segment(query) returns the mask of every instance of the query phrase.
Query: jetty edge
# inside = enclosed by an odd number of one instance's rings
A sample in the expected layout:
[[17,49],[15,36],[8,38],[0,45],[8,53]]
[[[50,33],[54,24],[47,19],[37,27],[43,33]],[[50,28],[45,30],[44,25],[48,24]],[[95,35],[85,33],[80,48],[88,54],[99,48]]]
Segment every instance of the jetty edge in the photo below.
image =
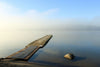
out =
[[22,60],[26,61],[30,59],[39,49],[44,47],[49,41],[52,37],[54,35],[47,35],[39,39],[32,42],[26,46],[24,46],[26,47],[16,52],[5,58],[6,59],[11,59],[18,60]]

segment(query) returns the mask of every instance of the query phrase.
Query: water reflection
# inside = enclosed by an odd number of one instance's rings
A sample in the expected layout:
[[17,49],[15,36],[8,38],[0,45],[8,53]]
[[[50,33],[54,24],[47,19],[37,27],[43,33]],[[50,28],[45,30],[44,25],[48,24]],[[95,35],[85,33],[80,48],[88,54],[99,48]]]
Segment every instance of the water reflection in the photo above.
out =
[[[96,66],[98,67],[100,59],[96,58],[100,56],[100,52],[98,51],[100,51],[99,47],[96,46],[100,46],[100,45],[97,44],[100,44],[100,42],[98,40],[99,38],[98,37],[100,34],[96,34],[99,33],[100,33],[99,31],[93,31],[95,32],[91,31],[68,31],[66,32],[60,32],[54,33],[54,37],[50,41],[44,48],[40,50],[41,52],[36,58],[35,55],[28,61],[33,62],[45,63],[49,64],[50,62],[59,64],[67,66],[67,65],[70,66],[70,65],[73,66],[88,67],[92,67]],[[68,53],[72,53],[76,55],[74,56],[76,56],[74,60],[70,61],[65,59],[63,56]],[[37,54],[39,51],[36,53]]]
[[74,62],[84,60],[88,59],[85,57],[81,57],[75,56],[75,59],[71,60]]
[[[0,57],[4,57],[9,55],[16,51],[21,49],[25,46],[32,41],[48,34],[53,34],[53,37],[45,47],[41,49],[37,52],[35,53],[37,54],[33,55],[29,61],[30,62],[36,62],[40,63],[45,64],[62,67],[70,66],[73,67],[71,66],[88,67],[100,67],[100,63],[99,65],[100,59],[100,51],[99,53],[100,49],[100,40],[99,42],[100,38],[100,32],[98,31],[59,31],[55,32],[51,31],[48,32],[44,31],[18,31],[16,32],[6,32],[6,34],[3,34],[2,32],[1,37],[2,37],[0,42]],[[75,59],[71,61],[64,58],[64,55],[68,53],[72,53],[76,56]]]

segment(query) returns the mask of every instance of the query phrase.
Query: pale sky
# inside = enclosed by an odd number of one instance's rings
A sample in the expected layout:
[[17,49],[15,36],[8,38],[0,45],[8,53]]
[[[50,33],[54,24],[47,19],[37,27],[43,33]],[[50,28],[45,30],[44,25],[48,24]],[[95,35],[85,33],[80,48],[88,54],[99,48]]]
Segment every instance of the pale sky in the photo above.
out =
[[87,27],[91,27],[91,26],[95,27],[99,27],[100,25],[100,0],[0,0],[0,29],[3,30],[10,30],[15,29],[13,30],[18,30],[23,29],[21,30],[27,29],[25,30],[36,29],[60,29],[73,28],[79,26],[79,28],[83,27],[83,28]]

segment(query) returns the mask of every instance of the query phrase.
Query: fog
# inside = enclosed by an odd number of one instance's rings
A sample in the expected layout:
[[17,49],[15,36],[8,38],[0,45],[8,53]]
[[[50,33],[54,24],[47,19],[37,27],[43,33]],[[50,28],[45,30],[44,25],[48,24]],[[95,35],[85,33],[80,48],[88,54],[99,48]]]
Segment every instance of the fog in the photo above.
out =
[[0,31],[5,31],[18,30],[22,30],[20,31],[27,30],[48,30],[46,31],[51,30],[49,31],[56,30],[54,31],[58,30],[56,31],[60,30],[58,31],[65,30],[100,30],[100,17],[98,16],[91,18],[83,18],[81,17],[82,18],[75,17],[77,18],[69,18],[71,17],[67,18],[68,17],[64,18],[57,18],[51,17],[58,14],[59,14],[60,9],[56,8],[47,10],[43,12],[40,12],[34,9],[32,9],[25,11],[22,13],[22,10],[6,3],[0,2]]

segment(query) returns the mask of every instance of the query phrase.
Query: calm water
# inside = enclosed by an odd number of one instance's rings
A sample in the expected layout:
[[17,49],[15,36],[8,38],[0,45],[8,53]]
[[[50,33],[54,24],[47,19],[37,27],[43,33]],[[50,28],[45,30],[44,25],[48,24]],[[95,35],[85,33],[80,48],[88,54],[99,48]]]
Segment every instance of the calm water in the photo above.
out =
[[[11,31],[7,32],[3,31],[4,32],[0,33],[1,40],[0,43],[0,57],[5,57],[23,48],[29,43],[41,37],[46,35],[47,34],[53,34],[53,37],[45,47],[41,49],[37,52],[36,53],[36,54],[31,57],[33,58],[30,58],[29,62],[35,62],[43,64],[47,64],[47,65],[63,67],[63,66],[67,67],[66,66],[85,67],[100,67],[100,57],[99,59],[100,55],[100,31],[57,31],[53,32],[49,31],[50,32],[46,31],[41,31],[43,32],[35,31],[36,32],[32,31],[21,31],[9,32]],[[71,61],[64,58],[64,55],[68,53],[72,53],[76,56],[74,60]]]

